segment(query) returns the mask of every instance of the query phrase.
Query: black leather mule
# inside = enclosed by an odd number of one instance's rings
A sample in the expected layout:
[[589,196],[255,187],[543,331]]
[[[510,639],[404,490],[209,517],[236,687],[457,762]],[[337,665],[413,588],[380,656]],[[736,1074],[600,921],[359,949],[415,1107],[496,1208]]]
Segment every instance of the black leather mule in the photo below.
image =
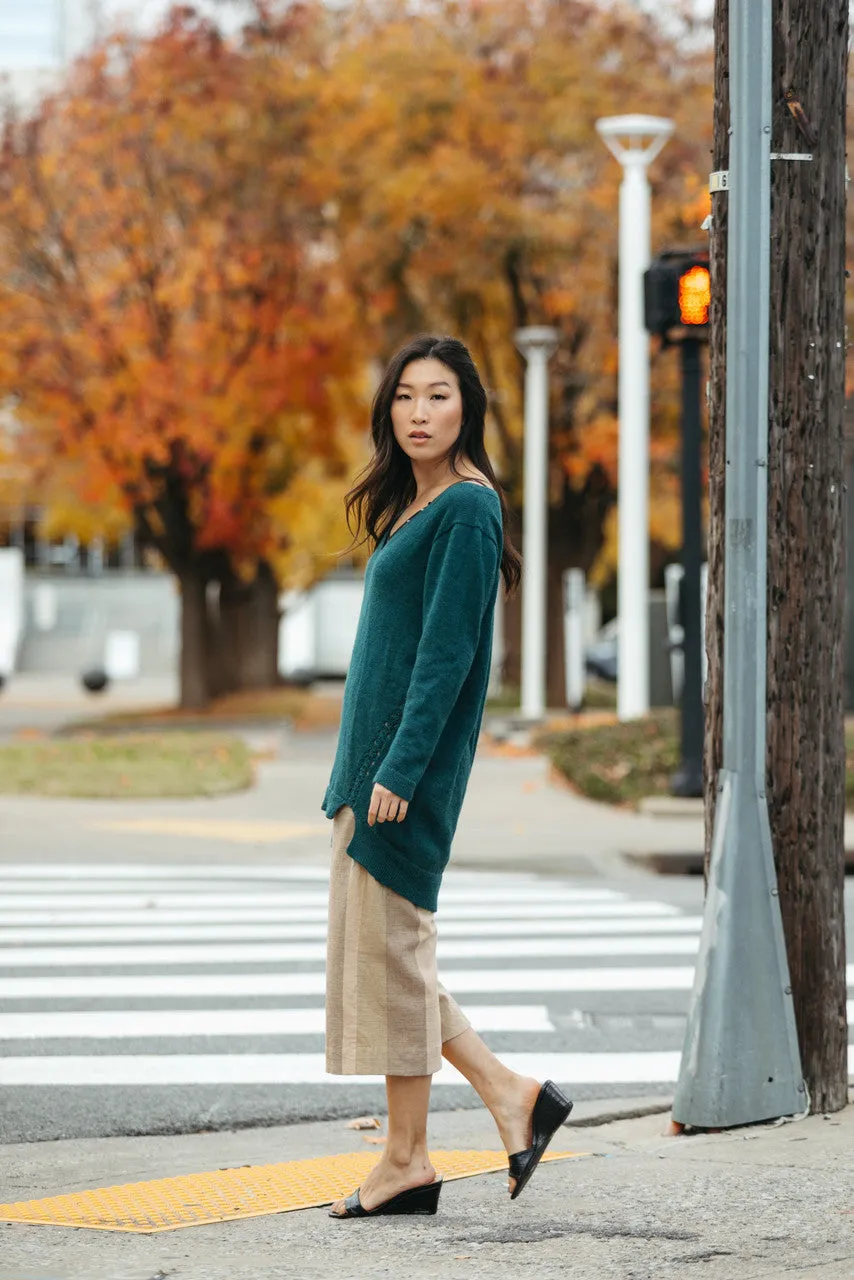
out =
[[510,1199],[517,1198],[529,1180],[554,1135],[571,1113],[573,1104],[552,1081],[546,1081],[541,1088],[534,1106],[532,1116],[532,1146],[525,1151],[513,1154],[509,1158],[509,1175],[516,1180]]
[[345,1199],[345,1213],[339,1214],[329,1211],[329,1216],[342,1219],[397,1214],[416,1214],[431,1215],[436,1214],[443,1179],[440,1177],[431,1183],[405,1190],[369,1210],[365,1210],[361,1203],[358,1189]]

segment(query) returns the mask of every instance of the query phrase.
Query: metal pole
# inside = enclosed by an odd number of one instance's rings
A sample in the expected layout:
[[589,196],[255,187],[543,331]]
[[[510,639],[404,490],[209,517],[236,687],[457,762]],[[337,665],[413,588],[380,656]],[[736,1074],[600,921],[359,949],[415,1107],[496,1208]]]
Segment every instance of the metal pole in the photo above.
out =
[[617,708],[620,721],[644,717],[649,709],[649,336],[644,325],[643,276],[650,262],[650,191],[646,171],[674,129],[672,120],[639,114],[599,119],[595,127],[624,170],[619,202],[619,341],[618,562],[618,666]]
[[730,1127],[803,1112],[808,1105],[800,1060],[774,865],[766,797],[766,594],[770,229],[770,149],[772,118],[772,0],[729,0],[730,84],[732,96],[727,294],[726,489],[723,767],[719,776],[714,836],[700,950],[673,1112],[675,1121],[699,1127]]
[[648,609],[649,573],[649,338],[643,320],[643,275],[650,262],[650,193],[644,153],[629,152],[623,158],[624,176],[620,189],[619,270],[619,357],[618,546],[618,718],[623,721],[645,716],[649,709],[649,632]]
[[701,627],[701,417],[700,406],[701,342],[690,337],[680,342],[682,366],[682,560],[683,574],[679,585],[680,621],[683,632],[683,678],[681,694],[681,765],[671,783],[673,795],[687,797],[700,797],[703,793],[704,712],[702,690]]
[[546,636],[547,498],[548,399],[547,363],[557,344],[558,330],[544,326],[533,326],[517,330],[515,337],[516,345],[526,358],[525,401],[522,638],[521,719],[531,722],[542,721],[545,712]]
[[584,645],[584,634],[586,582],[584,571],[576,568],[564,571],[563,578],[564,602],[564,634],[566,701],[568,707],[575,711],[580,710],[584,702],[586,683],[586,675]]

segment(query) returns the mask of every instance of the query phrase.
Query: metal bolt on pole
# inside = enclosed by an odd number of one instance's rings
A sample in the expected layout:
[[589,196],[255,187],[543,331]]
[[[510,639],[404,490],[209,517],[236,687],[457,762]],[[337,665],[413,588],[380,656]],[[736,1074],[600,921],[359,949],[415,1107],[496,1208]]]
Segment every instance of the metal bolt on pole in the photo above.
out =
[[673,1111],[674,1121],[702,1128],[730,1127],[802,1112],[807,1108],[777,889],[765,788],[768,384],[769,362],[770,191],[772,0],[729,0],[731,116],[727,285],[726,490],[723,756],[701,942]]

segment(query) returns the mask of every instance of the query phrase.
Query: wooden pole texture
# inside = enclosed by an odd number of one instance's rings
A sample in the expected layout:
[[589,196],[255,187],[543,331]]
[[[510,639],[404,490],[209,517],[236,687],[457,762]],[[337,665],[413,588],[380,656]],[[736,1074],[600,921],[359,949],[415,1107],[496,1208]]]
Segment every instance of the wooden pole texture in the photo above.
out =
[[[839,1110],[846,1104],[848,1087],[844,907],[844,836],[845,780],[843,627],[845,598],[843,473],[845,329],[844,315],[846,178],[845,149],[848,18],[847,0],[774,0],[769,438],[768,513],[767,791],[772,839],[803,1069],[814,1112]],[[726,193],[713,196],[711,349],[709,590],[706,632],[709,668],[706,708],[705,784],[708,852],[713,829],[717,774],[722,756],[725,423]],[[714,170],[728,168],[728,0],[716,0]]]

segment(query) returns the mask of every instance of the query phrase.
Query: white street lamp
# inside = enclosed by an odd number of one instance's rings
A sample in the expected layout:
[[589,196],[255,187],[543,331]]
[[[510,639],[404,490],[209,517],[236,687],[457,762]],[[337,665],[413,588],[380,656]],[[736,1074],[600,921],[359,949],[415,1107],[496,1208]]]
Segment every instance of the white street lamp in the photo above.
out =
[[618,719],[629,720],[645,716],[649,709],[649,635],[648,612],[649,564],[649,339],[643,321],[643,275],[650,262],[650,191],[647,175],[648,164],[659,154],[675,127],[670,119],[643,115],[627,115],[600,119],[596,123],[597,132],[624,169],[619,202],[619,387],[618,526]]
[[521,718],[531,722],[543,720],[545,708],[546,660],[546,608],[547,524],[548,392],[547,363],[557,346],[558,330],[547,326],[529,326],[515,331],[515,343],[526,359],[524,453],[524,496],[521,682]]

